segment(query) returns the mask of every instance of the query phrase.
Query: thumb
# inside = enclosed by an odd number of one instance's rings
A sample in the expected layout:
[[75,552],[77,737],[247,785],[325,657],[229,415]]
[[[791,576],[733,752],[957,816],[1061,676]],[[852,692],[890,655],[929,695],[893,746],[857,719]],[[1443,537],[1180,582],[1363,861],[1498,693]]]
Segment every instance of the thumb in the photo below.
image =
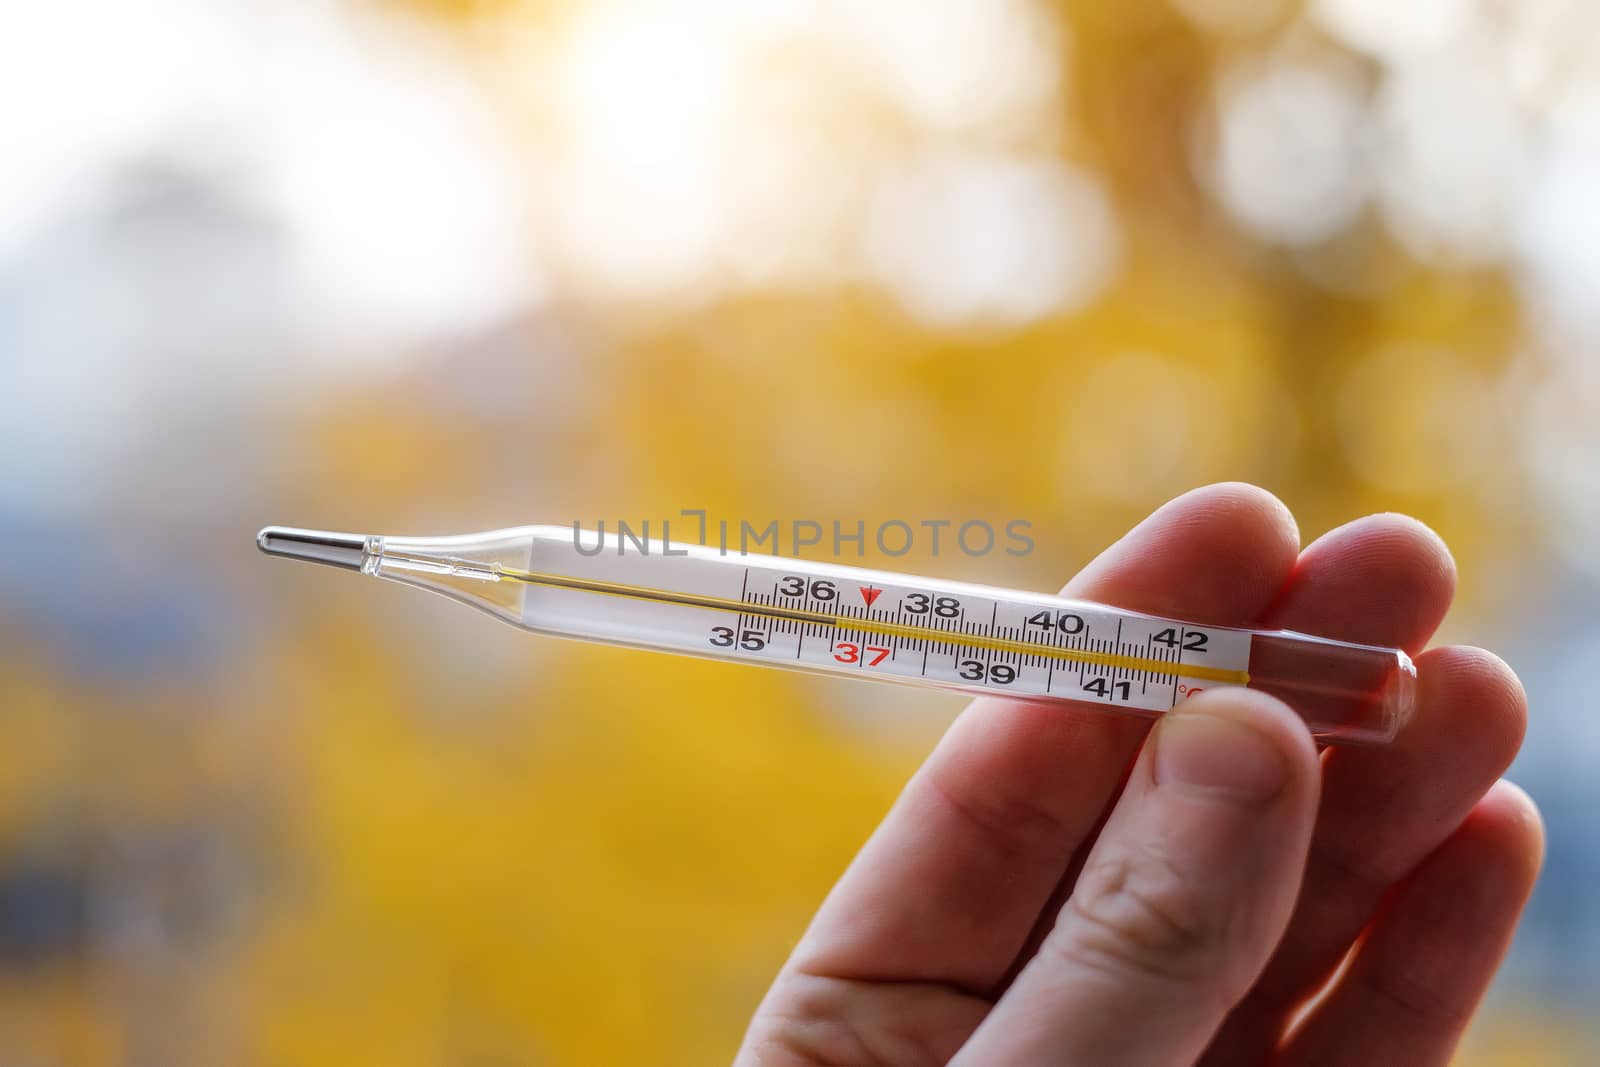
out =
[[1255,980],[1285,928],[1301,881],[1318,796],[1319,764],[1313,742],[1299,717],[1275,698],[1245,689],[1219,689],[1200,694],[1163,719],[1147,740],[1124,791],[1049,936],[955,1060],[956,1064],[1074,1063],[1160,1065],[1193,1063],[1226,1014]]

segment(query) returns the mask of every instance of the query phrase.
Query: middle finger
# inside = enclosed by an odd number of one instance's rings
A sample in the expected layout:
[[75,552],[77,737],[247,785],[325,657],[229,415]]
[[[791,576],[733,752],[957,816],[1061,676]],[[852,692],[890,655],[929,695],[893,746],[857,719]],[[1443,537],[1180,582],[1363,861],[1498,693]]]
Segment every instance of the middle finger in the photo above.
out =
[[[1516,678],[1496,658],[1475,649],[1437,649],[1418,658],[1417,712],[1390,745],[1373,749],[1334,749],[1325,755],[1323,794],[1301,894],[1285,937],[1256,985],[1220,1028],[1206,1062],[1232,1063],[1259,1060],[1274,1047],[1300,1004],[1327,980],[1367,922],[1385,891],[1448,835],[1506,767],[1519,745],[1525,711]],[[1336,530],[1308,547],[1267,623],[1346,640],[1397,646],[1413,651],[1425,644],[1447,609],[1453,593],[1454,569],[1444,545],[1422,525],[1396,516],[1372,516]]]

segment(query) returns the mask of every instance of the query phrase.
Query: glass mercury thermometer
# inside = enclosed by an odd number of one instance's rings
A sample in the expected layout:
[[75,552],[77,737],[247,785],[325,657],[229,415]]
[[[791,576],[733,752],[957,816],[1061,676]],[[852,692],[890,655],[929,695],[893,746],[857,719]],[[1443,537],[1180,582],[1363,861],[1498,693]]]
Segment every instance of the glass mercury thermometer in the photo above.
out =
[[1386,743],[1411,714],[1416,670],[1402,650],[1342,642],[1292,632],[1236,629],[1155,617],[1082,600],[845,566],[584,533],[568,527],[532,526],[464,536],[403,538],[268,527],[258,534],[258,546],[269,554],[338,566],[444,594],[530,631],[613,644],[1037,701],[1063,700],[1152,718],[1209,686],[1246,686],[1276,695],[1298,711],[1319,739],[1331,743]]

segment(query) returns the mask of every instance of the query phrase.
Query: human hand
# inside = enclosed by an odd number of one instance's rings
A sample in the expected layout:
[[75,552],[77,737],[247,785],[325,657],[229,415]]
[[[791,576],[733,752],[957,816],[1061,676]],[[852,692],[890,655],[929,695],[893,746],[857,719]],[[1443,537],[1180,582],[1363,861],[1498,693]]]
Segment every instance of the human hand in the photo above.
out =
[[[827,899],[755,1015],[737,1063],[746,1067],[814,1065],[1177,1064],[1445,1064],[1501,959],[1543,857],[1539,815],[1525,793],[1499,778],[1521,743],[1527,706],[1517,677],[1490,652],[1446,646],[1418,655],[1417,711],[1391,746],[1317,751],[1301,720],[1275,698],[1242,689],[1210,690],[1155,725],[1102,712],[981,698],[954,723]],[[1394,515],[1371,516],[1332,531],[1301,552],[1293,516],[1264,490],[1232,483],[1194,491],[1164,506],[1076,575],[1065,593],[1139,611],[1217,625],[1278,627],[1416,652],[1428,641],[1454,595],[1454,566],[1442,542],[1419,523]]]

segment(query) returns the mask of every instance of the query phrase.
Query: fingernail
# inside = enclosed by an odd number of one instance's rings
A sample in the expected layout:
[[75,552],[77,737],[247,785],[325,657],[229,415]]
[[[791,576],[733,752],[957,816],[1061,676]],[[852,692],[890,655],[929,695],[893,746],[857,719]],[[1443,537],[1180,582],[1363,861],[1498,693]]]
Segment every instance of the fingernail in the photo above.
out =
[[1290,774],[1290,763],[1280,746],[1257,729],[1230,717],[1196,711],[1171,712],[1161,723],[1157,731],[1154,773],[1157,784],[1176,784],[1229,794],[1248,801],[1269,800],[1284,788]]

